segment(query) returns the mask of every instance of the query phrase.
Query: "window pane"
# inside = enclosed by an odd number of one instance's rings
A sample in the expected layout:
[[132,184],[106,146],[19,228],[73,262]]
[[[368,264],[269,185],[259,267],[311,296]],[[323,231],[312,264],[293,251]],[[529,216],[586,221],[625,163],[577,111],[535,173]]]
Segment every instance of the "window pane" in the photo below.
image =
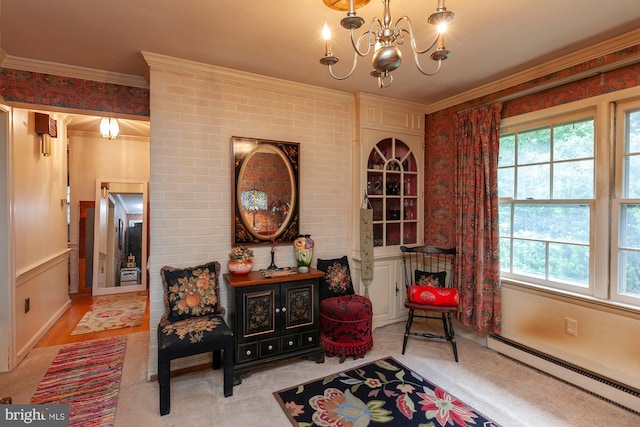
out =
[[576,285],[581,285],[588,288],[589,280],[589,248],[585,246],[566,244],[549,243],[549,279],[570,283]]
[[519,167],[517,170],[517,193],[516,198],[519,200],[534,199],[538,200],[543,199],[550,199],[550,191],[549,164],[543,164],[545,165],[527,166]]
[[513,233],[514,237],[572,243],[589,244],[590,220],[590,211],[588,205],[548,205],[516,205],[514,210]]
[[505,168],[498,169],[498,197],[503,197],[514,198],[514,180],[515,168],[509,167]]
[[511,166],[515,164],[515,134],[506,134],[500,136],[499,155],[499,160],[498,167]]
[[594,128],[593,119],[559,125],[554,127],[554,161],[594,157]]
[[640,152],[640,111],[636,111],[628,113],[627,118],[627,132],[626,151],[627,153]]
[[620,251],[620,276],[621,278],[619,288],[619,293],[635,296],[640,296],[640,253],[633,251]]
[[500,267],[502,271],[510,271],[510,245],[511,239],[506,238],[502,238],[499,240],[500,258]]
[[620,234],[619,245],[622,247],[640,249],[640,205],[636,204],[621,204],[620,221]]
[[548,127],[518,133],[518,164],[526,164],[548,162],[550,161],[550,128]]
[[546,244],[543,242],[530,241],[514,239],[513,242],[513,272],[519,274],[541,278],[545,278],[545,269],[546,261],[545,248]]
[[499,205],[499,236],[511,236],[511,204],[505,204],[503,205]]
[[632,198],[640,198],[640,155],[626,156],[625,161],[624,170],[623,197]]
[[564,162],[554,164],[553,177],[553,199],[591,199],[594,197],[593,186],[594,177],[593,160],[585,160],[583,161]]

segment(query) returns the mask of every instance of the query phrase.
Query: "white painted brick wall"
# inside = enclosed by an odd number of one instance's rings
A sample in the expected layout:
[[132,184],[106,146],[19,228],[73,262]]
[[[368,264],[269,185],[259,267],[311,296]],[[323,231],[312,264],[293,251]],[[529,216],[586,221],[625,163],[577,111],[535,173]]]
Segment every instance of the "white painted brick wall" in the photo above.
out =
[[[352,142],[355,123],[355,105],[352,95],[250,75],[233,75],[217,68],[178,61],[170,66],[151,65],[151,88],[150,247],[150,343],[148,377],[157,373],[157,342],[155,330],[164,309],[162,284],[159,272],[162,266],[168,265],[177,267],[197,265],[212,260],[219,261],[225,274],[228,253],[231,248],[231,136],[241,136],[295,142],[300,142],[300,202],[301,232],[312,235],[316,243],[315,259],[349,254],[352,246]],[[295,265],[291,244],[276,247],[276,264],[280,266]],[[270,262],[270,247],[256,247],[255,268],[265,268]],[[222,304],[228,308],[227,286],[221,276]]]

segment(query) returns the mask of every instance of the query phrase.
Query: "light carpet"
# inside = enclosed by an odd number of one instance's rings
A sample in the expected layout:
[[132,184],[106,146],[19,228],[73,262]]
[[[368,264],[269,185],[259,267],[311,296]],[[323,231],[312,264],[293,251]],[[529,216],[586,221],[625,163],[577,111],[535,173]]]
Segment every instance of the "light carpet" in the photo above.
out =
[[[640,416],[625,410],[501,355],[477,342],[473,332],[456,323],[460,363],[454,361],[450,344],[411,337],[405,356],[401,354],[404,322],[374,329],[374,347],[363,358],[355,361],[348,357],[341,365],[334,356],[320,365],[305,359],[288,361],[254,371],[235,387],[233,396],[224,398],[222,370],[205,369],[171,377],[171,414],[161,417],[159,413],[158,383],[147,379],[147,369],[155,367],[155,347],[149,348],[154,334],[147,331],[127,335],[127,346],[114,427],[173,427],[177,426],[208,427],[290,427],[291,423],[274,398],[272,392],[389,356],[394,358],[505,427],[539,427],[598,426],[635,427],[640,425]],[[35,348],[12,372],[0,373],[0,395],[13,397],[13,404],[27,403],[56,355],[58,347]],[[434,321],[434,329],[442,325]]]
[[147,298],[146,293],[125,293],[123,294],[106,295],[97,297],[95,301],[87,312],[78,323],[70,335],[76,335],[137,326],[142,324]]
[[39,386],[31,399],[31,403],[38,404],[70,404],[70,409],[69,425],[73,427],[86,426],[113,426],[116,411],[126,345],[126,336],[115,337],[86,341],[62,347],[41,381]]

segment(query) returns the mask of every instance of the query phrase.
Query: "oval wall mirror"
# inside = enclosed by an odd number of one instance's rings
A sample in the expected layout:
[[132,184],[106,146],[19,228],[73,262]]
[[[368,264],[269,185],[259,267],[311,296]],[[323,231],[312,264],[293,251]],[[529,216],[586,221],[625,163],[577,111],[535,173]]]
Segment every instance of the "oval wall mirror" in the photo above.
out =
[[298,202],[299,144],[295,143],[247,138],[233,137],[232,144],[234,159],[234,175],[232,196],[234,203],[234,216],[232,220],[233,245],[253,243],[254,244],[277,242],[292,242],[299,233]]

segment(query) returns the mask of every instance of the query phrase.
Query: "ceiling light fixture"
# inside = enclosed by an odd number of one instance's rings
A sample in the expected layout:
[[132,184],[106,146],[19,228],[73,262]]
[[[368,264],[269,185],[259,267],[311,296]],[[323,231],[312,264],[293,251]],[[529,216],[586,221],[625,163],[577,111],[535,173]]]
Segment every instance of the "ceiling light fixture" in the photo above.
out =
[[[439,72],[442,62],[451,56],[451,52],[444,47],[444,34],[448,23],[454,19],[454,13],[446,10],[443,0],[438,0],[437,10],[428,17],[427,22],[437,27],[436,37],[431,45],[423,50],[418,49],[411,19],[406,16],[401,16],[392,26],[392,21],[390,9],[390,0],[382,0],[384,4],[384,13],[383,18],[374,17],[369,25],[369,29],[356,37],[355,30],[359,29],[364,23],[364,19],[356,15],[355,9],[365,6],[371,0],[322,0],[326,5],[334,10],[347,11],[347,16],[340,21],[341,25],[350,32],[352,46],[355,52],[353,64],[351,69],[345,76],[336,76],[333,71],[333,66],[339,61],[339,57],[334,56],[331,47],[331,34],[326,22],[323,31],[323,37],[325,41],[325,55],[320,59],[320,63],[327,66],[331,76],[338,80],[344,80],[350,77],[356,68],[358,57],[365,57],[373,50],[372,62],[374,69],[370,74],[377,79],[379,88],[388,87],[393,81],[393,77],[390,73],[401,65],[402,53],[398,47],[404,44],[404,37],[408,36],[415,63],[419,71],[426,76],[432,76]],[[436,71],[429,73],[424,70],[419,61],[419,56],[433,50],[429,58],[437,62]],[[407,28],[402,27],[402,23],[406,23]]]
[[112,139],[116,139],[119,133],[119,124],[117,118],[112,118],[102,117],[100,123],[100,133],[103,138]]

